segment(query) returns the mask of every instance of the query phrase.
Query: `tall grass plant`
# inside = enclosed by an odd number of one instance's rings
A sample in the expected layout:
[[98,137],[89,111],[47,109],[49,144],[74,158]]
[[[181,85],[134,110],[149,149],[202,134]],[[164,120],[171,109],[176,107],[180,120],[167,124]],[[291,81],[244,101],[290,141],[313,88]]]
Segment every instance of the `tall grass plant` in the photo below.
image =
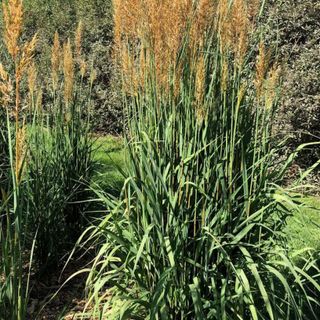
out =
[[[91,94],[93,79],[89,80],[89,87],[85,89],[86,62],[81,54],[81,46],[82,28],[81,23],[77,30],[73,47],[69,39],[62,47],[58,33],[55,34],[52,50],[51,82],[48,89],[43,94],[41,86],[29,86],[31,116],[32,122],[29,130],[30,145],[28,161],[28,211],[32,228],[37,234],[36,256],[41,266],[46,267],[57,264],[67,248],[76,240],[86,220],[83,215],[86,207],[80,202],[88,196],[88,187],[93,171],[93,139],[90,134],[91,128]],[[42,94],[47,95],[47,102],[42,98]],[[31,70],[29,78],[36,72]]]
[[3,4],[4,28],[3,38],[10,63],[6,68],[0,63],[0,70],[1,84],[0,88],[1,100],[1,144],[1,160],[4,170],[5,179],[1,181],[0,222],[0,319],[22,320],[26,319],[29,290],[29,278],[32,259],[33,244],[27,252],[27,222],[28,218],[25,214],[25,164],[27,148],[26,129],[24,117],[22,113],[21,96],[21,82],[32,61],[36,43],[36,35],[29,41],[21,42],[23,8],[20,0],[9,0]]
[[114,1],[115,15],[115,38],[119,63],[123,73],[124,104],[128,119],[127,146],[129,155],[128,174],[119,200],[97,191],[100,199],[105,202],[108,212],[98,223],[87,230],[88,243],[100,246],[87,280],[89,295],[87,307],[94,303],[93,317],[118,319],[316,319],[317,295],[320,289],[318,280],[319,270],[314,260],[309,260],[301,267],[296,266],[289,255],[283,230],[287,219],[298,206],[290,191],[280,187],[283,176],[296,154],[293,154],[285,161],[277,162],[277,152],[281,146],[273,143],[273,122],[278,102],[280,71],[275,60],[256,34],[255,25],[263,4],[256,1],[161,1]]

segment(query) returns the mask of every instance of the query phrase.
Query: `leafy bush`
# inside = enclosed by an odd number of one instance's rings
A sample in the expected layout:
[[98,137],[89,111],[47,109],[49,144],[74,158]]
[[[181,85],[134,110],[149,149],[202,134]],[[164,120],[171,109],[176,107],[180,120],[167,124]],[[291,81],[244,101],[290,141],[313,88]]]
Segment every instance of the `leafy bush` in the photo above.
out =
[[[320,37],[320,8],[319,1],[315,0],[302,1],[284,0],[279,1],[269,1],[268,17],[269,25],[268,35],[270,43],[278,47],[280,58],[284,65],[284,77],[282,106],[279,115],[279,121],[284,133],[291,136],[290,142],[291,150],[295,148],[302,143],[313,141],[319,141],[320,135],[320,102],[319,98],[320,92],[319,80],[320,74],[320,57],[319,53]],[[320,158],[319,148],[315,146],[303,152],[297,160],[297,163],[303,167],[310,165]]]

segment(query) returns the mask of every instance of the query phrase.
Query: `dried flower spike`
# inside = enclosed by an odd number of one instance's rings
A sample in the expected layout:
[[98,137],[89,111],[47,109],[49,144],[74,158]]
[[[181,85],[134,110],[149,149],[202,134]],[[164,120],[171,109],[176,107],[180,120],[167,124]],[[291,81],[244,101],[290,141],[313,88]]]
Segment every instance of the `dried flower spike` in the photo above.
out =
[[25,158],[26,146],[26,130],[25,121],[23,121],[23,123],[21,127],[17,129],[16,138],[16,144],[15,165],[15,171],[17,182],[20,183],[22,175],[24,159]]
[[84,59],[80,59],[80,63],[79,61],[80,67],[80,74],[83,79],[85,75],[87,70],[87,65]]
[[79,60],[81,56],[82,48],[82,43],[83,29],[83,25],[82,21],[80,21],[77,28],[75,35],[75,52],[77,60]]
[[64,44],[64,61],[63,59],[64,64],[63,68],[64,74],[64,96],[65,100],[67,103],[71,101],[73,92],[74,76],[74,66],[73,55],[71,46],[70,39]]
[[272,107],[276,98],[277,86],[278,85],[281,71],[280,67],[274,66],[273,66],[269,72],[266,80],[265,87],[265,104],[266,110],[268,110],[272,109]]
[[30,66],[28,70],[28,86],[30,95],[33,96],[35,91],[37,75],[37,72],[36,67],[34,61]]
[[58,88],[57,87],[59,79],[60,59],[61,54],[60,53],[60,44],[59,35],[57,31],[56,30],[54,37],[54,41],[52,49],[51,60],[51,67],[52,83],[54,91]]
[[254,81],[258,98],[260,98],[263,93],[265,77],[267,70],[269,61],[269,55],[266,51],[265,46],[263,42],[260,42],[259,47],[259,53],[257,57],[256,66],[256,74],[255,81]]
[[0,64],[0,101],[2,105],[6,107],[11,101],[11,96],[13,88],[8,74],[1,63]]
[[28,69],[33,61],[34,52],[36,47],[37,39],[37,35],[35,35],[32,39],[32,40],[28,42],[23,46],[22,50],[22,54],[18,65],[17,74],[17,80],[20,81],[23,75]]
[[7,2],[3,2],[4,29],[4,41],[7,47],[9,53],[13,59],[15,61],[19,52],[19,39],[22,30],[23,12],[22,0],[10,0]]

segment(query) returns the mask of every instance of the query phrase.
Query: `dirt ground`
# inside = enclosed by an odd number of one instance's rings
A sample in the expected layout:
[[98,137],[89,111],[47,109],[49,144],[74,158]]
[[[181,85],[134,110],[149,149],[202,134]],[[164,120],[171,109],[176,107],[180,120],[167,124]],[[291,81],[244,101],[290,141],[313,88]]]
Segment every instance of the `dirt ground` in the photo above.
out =
[[33,320],[58,320],[62,319],[67,320],[76,319],[77,314],[81,313],[84,309],[86,302],[84,299],[84,290],[86,278],[86,274],[80,274],[68,280],[72,275],[83,268],[84,268],[86,260],[82,259],[77,259],[69,262],[61,274],[62,265],[61,269],[53,272],[51,270],[41,276],[41,280],[31,278],[31,289],[28,310],[28,319]]

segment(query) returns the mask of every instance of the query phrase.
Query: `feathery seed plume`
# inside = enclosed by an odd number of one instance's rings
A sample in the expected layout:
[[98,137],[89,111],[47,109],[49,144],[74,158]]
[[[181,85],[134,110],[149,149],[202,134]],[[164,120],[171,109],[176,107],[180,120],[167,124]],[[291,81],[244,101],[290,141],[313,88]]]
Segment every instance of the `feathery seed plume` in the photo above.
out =
[[41,111],[42,109],[43,96],[43,92],[42,88],[40,88],[37,93],[36,102],[36,106],[38,111]]
[[82,21],[80,21],[76,30],[75,37],[75,49],[76,59],[79,60],[81,56],[82,48],[82,43],[83,29],[83,25]]
[[73,92],[74,78],[74,66],[73,55],[71,46],[70,39],[64,44],[64,57],[63,61],[64,81],[64,97],[66,102],[70,102],[72,97]]
[[28,70],[28,86],[30,95],[33,96],[33,95],[35,91],[37,75],[37,72],[36,67],[34,61],[30,66]]
[[24,46],[22,48],[22,54],[19,62],[17,76],[19,81],[20,81],[23,75],[27,70],[31,64],[33,60],[34,52],[36,47],[37,41],[37,35],[35,35],[32,39],[32,40],[24,44]]
[[21,34],[22,29],[23,11],[22,0],[8,0],[7,2],[3,0],[3,6],[4,28],[4,41],[7,47],[9,53],[13,59],[15,61],[19,52],[19,45],[18,41]]
[[202,105],[202,102],[204,98],[205,88],[204,89],[206,72],[205,67],[205,61],[204,57],[200,57],[196,66],[196,84],[195,82],[196,93],[195,91],[197,105],[200,106]]
[[249,26],[248,13],[247,6],[245,0],[234,0],[232,8],[231,16],[232,22],[231,27],[232,25],[232,38],[233,48],[237,63],[240,68],[243,62],[244,57],[247,51],[248,44]]
[[270,110],[271,109],[276,97],[276,90],[279,80],[281,71],[280,67],[274,66],[273,66],[269,72],[266,80],[265,91],[265,104],[266,110]]
[[248,8],[249,18],[254,20],[259,12],[261,4],[261,0],[250,0],[248,4]]
[[228,63],[226,59],[224,59],[222,66],[221,84],[221,88],[223,92],[226,92],[228,84],[228,72],[229,74],[228,67]]
[[15,172],[17,180],[18,183],[22,182],[21,181],[23,166],[25,156],[26,148],[26,130],[25,121],[23,121],[23,123],[21,127],[17,129],[16,137],[16,141],[15,166]]
[[11,96],[13,88],[11,82],[9,75],[4,68],[1,62],[0,64],[0,92],[1,96],[0,97],[0,101],[2,104],[2,105],[6,107],[11,101]]
[[269,62],[269,55],[266,51],[264,43],[261,41],[259,45],[259,53],[257,57],[256,66],[256,74],[255,81],[254,81],[258,98],[261,97],[262,93],[263,93],[265,77],[267,70]]
[[228,50],[230,46],[232,41],[231,38],[231,24],[229,14],[229,10],[228,1],[220,0],[218,4],[217,13],[217,31],[220,37],[220,49],[222,53],[224,53]]
[[87,70],[87,65],[85,60],[84,59],[80,59],[80,63],[79,61],[80,67],[80,74],[83,79],[85,75]]
[[54,91],[58,88],[57,87],[59,79],[60,57],[61,56],[60,49],[60,44],[59,35],[57,31],[56,30],[54,37],[54,41],[52,49],[51,60],[51,67],[52,83]]

